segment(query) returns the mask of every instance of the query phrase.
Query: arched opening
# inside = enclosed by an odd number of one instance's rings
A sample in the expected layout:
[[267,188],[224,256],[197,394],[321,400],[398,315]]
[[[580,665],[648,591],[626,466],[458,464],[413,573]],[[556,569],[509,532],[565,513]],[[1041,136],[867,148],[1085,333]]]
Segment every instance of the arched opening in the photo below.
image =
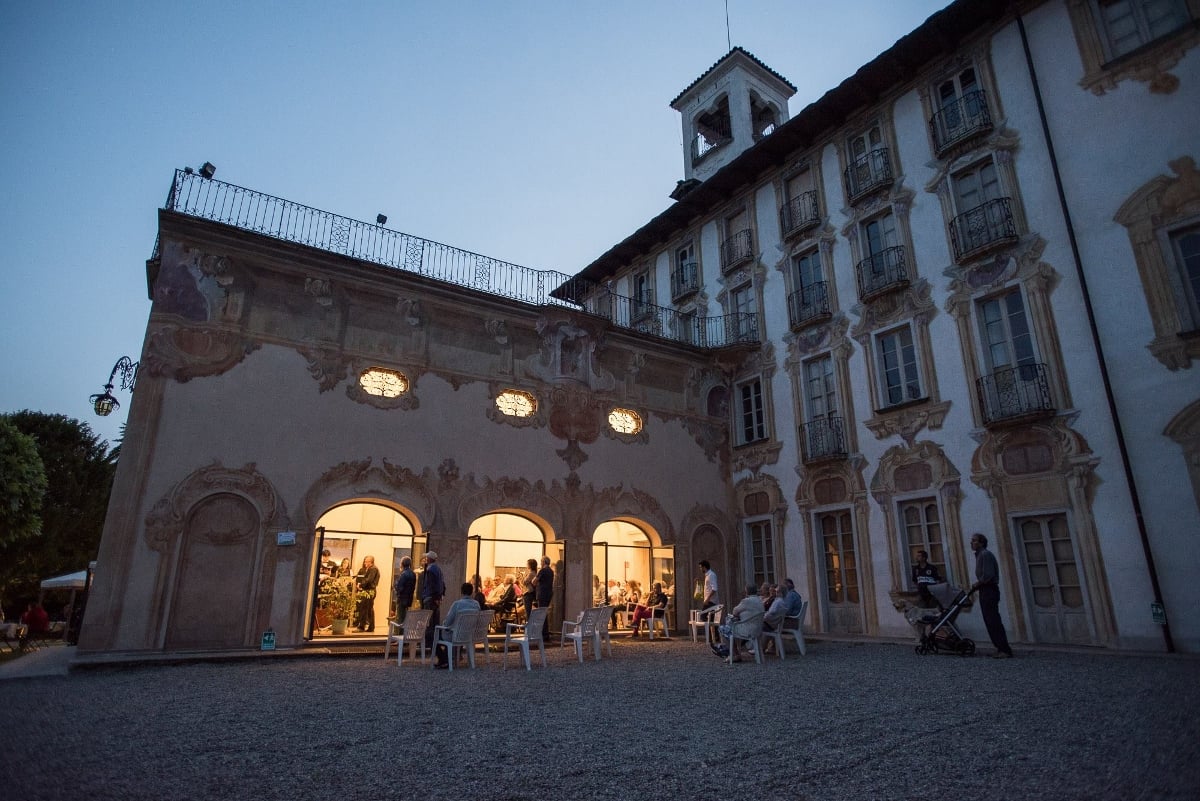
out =
[[[528,517],[511,512],[494,512],[475,519],[468,528],[468,548],[464,580],[475,584],[483,594],[485,607],[496,609],[499,615],[496,625],[501,632],[505,621],[523,622],[526,609],[522,599],[528,588],[525,582],[529,571],[528,562],[532,559],[539,567],[543,557],[549,557],[555,574],[554,593],[550,616],[551,627],[557,628],[561,620],[564,594],[562,541],[552,540],[548,524],[536,522]],[[511,604],[506,601],[510,584],[514,589],[517,603]]]
[[668,619],[673,621],[675,612],[675,567],[674,546],[660,546],[657,535],[651,530],[631,521],[609,520],[599,525],[593,533],[593,566],[592,587],[593,603],[597,605],[610,604],[614,610],[612,624],[615,628],[626,622],[621,613],[632,612],[635,594],[641,598],[654,582],[660,582],[669,599]]
[[[401,570],[401,560],[423,549],[425,538],[418,534],[412,520],[397,509],[375,502],[353,501],[333,507],[318,519],[316,534],[317,545],[313,567],[314,591],[309,615],[309,638],[386,637],[389,616],[396,612],[392,578]],[[369,556],[377,573],[372,573],[367,564]]]

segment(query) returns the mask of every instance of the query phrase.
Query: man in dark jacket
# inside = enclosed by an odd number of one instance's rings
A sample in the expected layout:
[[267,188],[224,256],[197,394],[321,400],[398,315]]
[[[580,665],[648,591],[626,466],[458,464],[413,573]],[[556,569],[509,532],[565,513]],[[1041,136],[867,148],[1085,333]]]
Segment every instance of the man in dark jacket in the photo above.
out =
[[424,554],[423,560],[426,564],[421,585],[421,608],[431,610],[431,618],[425,632],[426,648],[432,651],[434,628],[440,624],[440,604],[445,592],[445,585],[443,575],[437,563],[437,553],[429,551]]
[[408,610],[412,605],[416,584],[416,576],[411,567],[411,558],[406,556],[401,559],[401,571],[397,576],[394,582],[394,593],[396,601],[396,620],[402,624]]
[[[541,567],[536,576],[535,583],[535,590],[537,608],[546,608],[551,605],[553,596],[554,573],[551,567],[551,560],[549,556],[544,556],[541,561]],[[543,624],[543,641],[548,641],[549,637],[548,616]]]

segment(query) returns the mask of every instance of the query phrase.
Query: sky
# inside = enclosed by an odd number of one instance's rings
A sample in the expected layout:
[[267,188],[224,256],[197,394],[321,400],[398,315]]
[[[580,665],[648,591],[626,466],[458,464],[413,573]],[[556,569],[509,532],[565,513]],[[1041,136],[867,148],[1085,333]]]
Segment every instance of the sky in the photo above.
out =
[[728,0],[728,31],[725,0],[474,0],[368,2],[239,0],[232,2],[88,2],[0,0],[0,297],[0,413],[29,409],[79,418],[110,443],[117,441],[131,397],[117,388],[121,409],[105,419],[94,416],[87,397],[100,391],[119,357],[139,358],[149,313],[145,269],[174,169],[213,162],[217,179],[367,222],[386,213],[389,228],[533,268],[575,273],[671,204],[668,194],[683,176],[681,119],[667,104],[734,45],[751,52],[798,88],[789,112],[798,112],[916,27],[950,0]]

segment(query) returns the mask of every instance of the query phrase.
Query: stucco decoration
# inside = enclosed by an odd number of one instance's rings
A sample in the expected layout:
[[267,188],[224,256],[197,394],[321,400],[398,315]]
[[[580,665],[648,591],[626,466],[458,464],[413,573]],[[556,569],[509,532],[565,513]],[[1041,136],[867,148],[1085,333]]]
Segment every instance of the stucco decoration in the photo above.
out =
[[482,485],[477,484],[472,475],[464,484],[456,510],[458,525],[467,530],[475,519],[494,513],[516,510],[522,516],[533,520],[548,538],[563,534],[565,526],[561,487],[554,481],[548,489],[542,481],[532,483],[525,479],[502,477],[494,480],[486,479]]
[[640,521],[651,526],[659,538],[659,544],[675,543],[676,537],[674,528],[669,517],[654,497],[638,488],[627,488],[622,486],[604,489],[595,495],[585,525],[594,531],[601,523],[611,520]]
[[1200,336],[1182,336],[1200,329],[1200,319],[1194,319],[1183,294],[1180,272],[1176,267],[1169,234],[1173,227],[1186,224],[1200,214],[1200,173],[1192,156],[1183,156],[1168,163],[1175,177],[1160,175],[1143,185],[1122,204],[1114,219],[1127,229],[1146,299],[1155,335],[1147,347],[1157,360],[1172,371],[1189,368],[1194,360],[1200,359]]
[[231,291],[234,283],[234,265],[227,256],[207,253],[170,240],[164,246],[153,282],[152,294],[154,313],[172,316],[191,323],[200,323],[214,321],[234,321],[240,316],[242,292]]
[[[484,413],[487,418],[493,422],[518,428],[531,428],[536,429],[546,427],[548,420],[548,405],[533,388],[516,387],[506,383],[488,382],[488,405]],[[534,397],[535,405],[533,413],[525,417],[514,415],[506,414],[497,407],[496,400],[500,394],[510,390],[517,390],[525,392]]]
[[173,546],[182,532],[184,522],[191,509],[206,497],[223,493],[238,495],[248,500],[262,520],[281,529],[287,527],[287,516],[270,482],[257,470],[253,462],[238,470],[226,468],[215,461],[213,464],[195,471],[157,502],[145,518],[144,538],[148,547],[164,555]]
[[[1098,95],[1102,95],[1118,86],[1122,81],[1133,80],[1146,84],[1151,93],[1170,94],[1177,90],[1180,79],[1170,72],[1183,58],[1188,51],[1200,44],[1200,28],[1193,22],[1122,57],[1109,60],[1103,43],[1104,31],[1095,17],[1095,4],[1086,0],[1066,0],[1085,72],[1078,85]],[[1194,15],[1200,12],[1200,2],[1189,0],[1190,12]]]
[[305,294],[315,299],[316,303],[324,308],[330,308],[334,303],[332,283],[328,278],[320,278],[306,277],[304,287]]
[[222,374],[241,362],[251,352],[259,348],[261,343],[243,336],[240,331],[211,327],[191,327],[168,322],[155,321],[152,325],[153,331],[148,338],[141,364],[141,370],[152,376],[169,378],[184,383],[194,378]]
[[306,492],[302,503],[303,519],[296,524],[300,527],[311,529],[325,512],[336,505],[360,498],[368,498],[375,502],[384,502],[403,515],[418,533],[433,523],[437,507],[434,494],[428,488],[433,482],[431,476],[414,474],[410,469],[396,465],[384,458],[381,466],[373,466],[371,458],[358,461],[343,462],[330,468],[315,481]]
[[1164,429],[1163,434],[1179,444],[1190,478],[1196,504],[1200,509],[1200,399],[1189,405],[1177,414]]
[[616,385],[614,375],[599,365],[598,351],[602,346],[602,333],[598,326],[565,309],[548,309],[536,322],[536,329],[541,338],[541,348],[527,359],[524,366],[529,374],[551,384],[577,383],[596,391],[611,391]]
[[578,443],[591,444],[596,440],[604,423],[607,412],[604,404],[587,390],[559,386],[551,390],[549,401],[549,431],[556,437],[567,441],[567,448],[555,451],[567,463],[571,470],[576,470],[587,458]]
[[419,299],[404,297],[398,297],[396,304],[396,308],[401,317],[408,326],[415,328],[422,327],[425,323],[422,305]]
[[696,443],[702,448],[707,460],[711,463],[715,463],[725,453],[725,449],[728,442],[728,423],[723,420],[719,422],[706,421],[691,417],[685,417],[680,419],[684,428]]
[[320,392],[325,392],[333,388],[346,377],[349,366],[349,360],[340,352],[326,349],[314,348],[298,348],[297,352],[305,358],[310,375],[317,381]]
[[[1083,435],[1069,427],[1067,418],[1060,417],[1039,424],[989,431],[972,456],[971,480],[995,499],[1018,478],[1051,474],[1075,477],[1089,507],[1094,499],[1099,480],[1094,471],[1099,463]],[[1046,505],[1059,505],[1066,502],[1056,498],[1047,500]]]

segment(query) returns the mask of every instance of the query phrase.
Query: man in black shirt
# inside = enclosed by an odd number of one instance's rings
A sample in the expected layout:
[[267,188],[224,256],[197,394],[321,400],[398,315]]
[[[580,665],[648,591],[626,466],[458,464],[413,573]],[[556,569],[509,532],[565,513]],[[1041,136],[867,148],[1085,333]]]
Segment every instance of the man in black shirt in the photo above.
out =
[[924,606],[933,606],[934,602],[928,586],[942,582],[936,567],[927,561],[929,554],[923,549],[917,551],[916,556],[917,561],[912,567],[911,575],[912,581],[917,587],[920,604]]

